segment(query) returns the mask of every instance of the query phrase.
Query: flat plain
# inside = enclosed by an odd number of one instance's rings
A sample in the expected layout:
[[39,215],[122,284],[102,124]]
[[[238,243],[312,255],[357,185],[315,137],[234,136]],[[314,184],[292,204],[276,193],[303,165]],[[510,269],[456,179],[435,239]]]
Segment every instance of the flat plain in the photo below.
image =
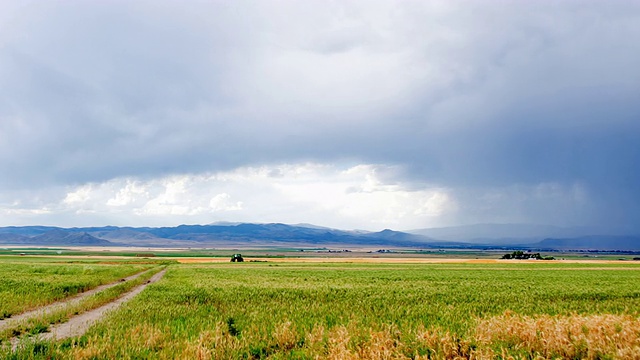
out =
[[[26,341],[24,346],[12,351],[4,341],[0,358],[33,359],[317,359],[329,359],[526,358],[640,358],[640,264],[629,261],[568,262],[463,260],[444,259],[419,262],[412,260],[316,260],[283,258],[257,258],[252,262],[241,263],[192,261],[166,263],[166,276],[108,315],[81,336],[57,341]],[[150,264],[135,264],[135,259],[114,261],[78,259],[67,265],[57,257],[37,258],[37,266],[47,267],[109,269],[107,279],[123,276]],[[20,263],[2,259],[3,264],[20,267]],[[34,266],[27,259],[20,259],[26,268]]]

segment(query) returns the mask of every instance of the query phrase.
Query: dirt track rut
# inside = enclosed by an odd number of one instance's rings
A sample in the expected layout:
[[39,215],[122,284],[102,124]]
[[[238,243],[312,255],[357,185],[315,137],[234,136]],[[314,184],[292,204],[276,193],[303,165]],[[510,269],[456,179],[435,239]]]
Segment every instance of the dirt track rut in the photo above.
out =
[[[83,292],[70,298],[66,298],[48,305],[40,307],[36,309],[12,316],[12,317],[0,320],[0,331],[7,329],[24,320],[31,318],[40,317],[77,304],[87,297],[120,284],[124,281],[120,281],[99,286],[90,290]],[[133,280],[150,270],[146,270],[122,279],[125,281]]]
[[86,332],[92,325],[104,317],[108,311],[113,310],[117,308],[140,293],[149,285],[161,279],[166,272],[166,268],[154,275],[145,283],[137,286],[119,298],[98,308],[94,309],[73,317],[68,321],[64,323],[54,325],[50,327],[49,332],[40,334],[29,338],[15,338],[11,339],[12,348],[16,349],[22,341],[45,340],[59,340],[72,337],[80,336]]

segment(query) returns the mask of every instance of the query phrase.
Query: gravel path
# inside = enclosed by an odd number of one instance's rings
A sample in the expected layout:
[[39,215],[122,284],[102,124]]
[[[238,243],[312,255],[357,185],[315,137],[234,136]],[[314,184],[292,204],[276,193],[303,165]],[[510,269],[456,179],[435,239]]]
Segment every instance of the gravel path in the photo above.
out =
[[118,285],[126,281],[132,280],[137,278],[149,270],[146,270],[127,277],[117,282],[108,284],[102,285],[69,298],[66,298],[48,305],[7,318],[0,321],[0,331],[13,327],[18,323],[26,319],[47,315],[65,308],[65,307],[75,305],[79,303],[85,298],[92,295],[107,289]]
[[49,332],[40,334],[36,336],[25,338],[12,338],[11,343],[14,350],[19,346],[22,341],[45,340],[59,340],[71,337],[81,336],[95,323],[104,317],[107,312],[117,308],[140,293],[149,285],[161,279],[166,272],[166,268],[151,277],[146,283],[137,286],[124,295],[114,301],[97,308],[75,316],[65,323],[54,325],[50,327]]

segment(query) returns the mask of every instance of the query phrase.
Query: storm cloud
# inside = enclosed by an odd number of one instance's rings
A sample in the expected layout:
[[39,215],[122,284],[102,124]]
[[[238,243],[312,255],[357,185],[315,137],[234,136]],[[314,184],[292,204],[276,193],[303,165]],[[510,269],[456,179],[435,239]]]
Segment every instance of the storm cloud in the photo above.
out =
[[[489,222],[544,223],[565,226],[590,225],[639,231],[640,195],[640,41],[640,3],[631,1],[604,2],[462,1],[396,2],[389,1],[283,2],[64,1],[0,4],[0,212],[3,224],[52,223],[56,225],[167,224],[223,220],[250,221],[315,222],[320,225],[372,228],[409,228]],[[315,190],[323,196],[301,195]]]

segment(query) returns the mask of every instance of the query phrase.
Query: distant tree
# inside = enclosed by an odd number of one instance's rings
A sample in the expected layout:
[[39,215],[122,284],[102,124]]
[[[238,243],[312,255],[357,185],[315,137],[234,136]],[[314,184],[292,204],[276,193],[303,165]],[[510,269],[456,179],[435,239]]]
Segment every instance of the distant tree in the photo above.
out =
[[518,250],[519,251],[515,251],[510,254],[505,254],[500,258],[503,259],[511,259],[524,260],[528,259],[545,260],[554,260],[554,258],[552,257],[544,257],[539,253],[526,253],[522,251]]

